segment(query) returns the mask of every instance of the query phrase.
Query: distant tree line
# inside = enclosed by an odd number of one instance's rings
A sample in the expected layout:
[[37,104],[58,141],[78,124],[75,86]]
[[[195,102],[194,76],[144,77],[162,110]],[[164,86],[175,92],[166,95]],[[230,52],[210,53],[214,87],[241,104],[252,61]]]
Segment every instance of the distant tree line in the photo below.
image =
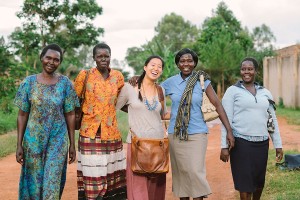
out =
[[[274,54],[274,45],[275,37],[269,27],[263,24],[249,31],[247,27],[243,28],[238,20],[224,2],[220,2],[216,9],[212,11],[212,16],[206,18],[204,22],[199,21],[202,26],[198,27],[175,13],[166,14],[154,28],[155,34],[151,40],[138,47],[129,47],[124,61],[112,60],[112,66],[122,71],[127,81],[129,73],[124,71],[124,66],[128,65],[134,69],[135,74],[141,74],[145,59],[151,54],[161,55],[167,64],[160,80],[161,81],[179,72],[174,62],[174,56],[177,51],[185,47],[191,48],[198,53],[200,61],[196,69],[203,69],[210,74],[213,84],[221,97],[228,85],[236,81],[239,72],[238,68],[240,60],[246,56],[256,57],[262,65],[263,58]],[[12,99],[16,91],[17,85],[24,77],[41,71],[41,65],[39,61],[39,53],[43,46],[50,43],[57,43],[64,49],[64,61],[59,68],[59,72],[74,79],[81,69],[91,67],[93,63],[92,56],[92,49],[95,44],[100,42],[99,38],[104,34],[104,29],[94,25],[93,21],[97,16],[102,14],[102,7],[97,4],[95,0],[62,1],[52,0],[47,1],[33,0],[25,0],[21,9],[17,15],[23,22],[21,27],[16,27],[9,37],[7,43],[2,36],[0,42],[0,109],[7,108],[7,99]]]

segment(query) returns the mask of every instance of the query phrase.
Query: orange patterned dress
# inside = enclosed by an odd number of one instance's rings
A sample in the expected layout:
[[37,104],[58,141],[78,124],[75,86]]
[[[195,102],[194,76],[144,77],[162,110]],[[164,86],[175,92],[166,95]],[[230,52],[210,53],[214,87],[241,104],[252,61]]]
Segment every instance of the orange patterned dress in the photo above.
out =
[[[97,131],[101,124],[101,139],[106,140],[112,140],[117,139],[121,137],[120,133],[118,129],[116,117],[116,111],[115,106],[117,99],[119,93],[124,84],[124,78],[121,72],[111,69],[109,77],[105,81],[99,71],[95,68],[91,68],[89,74],[86,87],[85,101],[83,105],[83,110],[84,114],[80,131],[80,135],[94,139]],[[86,71],[82,70],[77,77],[75,81],[75,89],[78,96],[80,96],[83,87],[84,81],[86,75]]]
[[[86,86],[85,101],[83,105],[83,117],[81,125],[80,134],[78,141],[78,166],[77,173],[78,199],[126,199],[126,161],[120,132],[118,128],[116,116],[116,109],[115,107],[118,95],[124,84],[124,78],[121,72],[111,69],[108,78],[104,80],[100,72],[95,68],[90,68]],[[78,75],[75,81],[75,89],[78,96],[80,97],[87,71],[83,69]]]

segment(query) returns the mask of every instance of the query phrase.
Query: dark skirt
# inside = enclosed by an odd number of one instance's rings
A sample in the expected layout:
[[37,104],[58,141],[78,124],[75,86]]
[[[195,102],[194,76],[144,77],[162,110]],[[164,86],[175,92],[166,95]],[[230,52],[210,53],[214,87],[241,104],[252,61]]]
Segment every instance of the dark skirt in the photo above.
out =
[[230,158],[231,168],[235,189],[241,192],[250,192],[252,193],[256,191],[256,189],[264,187],[268,155],[269,144],[269,140],[264,141],[260,142],[252,142],[239,138],[235,138],[235,147],[231,150],[230,154]]

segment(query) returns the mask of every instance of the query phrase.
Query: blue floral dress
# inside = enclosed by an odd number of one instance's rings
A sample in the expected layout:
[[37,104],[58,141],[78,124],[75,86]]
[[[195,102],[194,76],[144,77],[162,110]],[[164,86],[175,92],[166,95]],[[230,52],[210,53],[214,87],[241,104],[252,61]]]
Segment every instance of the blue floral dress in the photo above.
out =
[[24,163],[22,167],[19,188],[19,199],[25,200],[34,199],[41,199],[45,200],[54,199],[60,199],[63,191],[66,179],[68,144],[68,135],[67,126],[64,114],[74,110],[76,106],[80,106],[71,81],[65,76],[59,76],[57,84],[48,85],[37,82],[37,75],[33,75],[26,78],[21,84],[17,92],[14,102],[22,111],[30,113],[23,139]]

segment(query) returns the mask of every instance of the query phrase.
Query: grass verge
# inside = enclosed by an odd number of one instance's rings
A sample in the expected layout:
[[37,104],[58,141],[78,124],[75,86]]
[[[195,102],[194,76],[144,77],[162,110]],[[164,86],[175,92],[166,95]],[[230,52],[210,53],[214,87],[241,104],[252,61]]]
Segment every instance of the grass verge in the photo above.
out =
[[5,134],[10,131],[15,130],[16,130],[17,124],[17,115],[18,109],[16,108],[15,107],[12,111],[12,113],[3,113],[0,109],[0,135]]
[[17,135],[12,133],[9,134],[1,135],[0,144],[0,158],[4,157],[16,151],[17,137]]
[[284,108],[278,107],[276,110],[276,115],[284,117],[287,119],[288,124],[299,125],[300,125],[300,110],[298,109]]
[[[262,196],[261,200],[292,200],[299,199],[300,189],[300,174],[298,169],[298,171],[294,170],[288,171],[290,170],[283,170],[276,166],[275,157],[275,150],[271,150],[269,153],[268,165],[267,170],[265,186]],[[300,152],[295,150],[291,151],[286,151],[283,153],[288,154],[299,154]]]

